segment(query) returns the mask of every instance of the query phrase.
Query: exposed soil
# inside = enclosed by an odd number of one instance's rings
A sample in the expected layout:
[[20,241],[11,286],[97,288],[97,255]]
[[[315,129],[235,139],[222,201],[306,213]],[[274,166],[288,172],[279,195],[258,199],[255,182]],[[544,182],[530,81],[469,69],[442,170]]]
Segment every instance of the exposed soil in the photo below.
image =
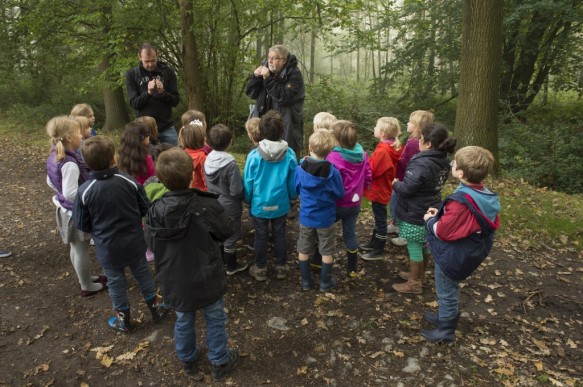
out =
[[[432,279],[421,296],[404,296],[392,291],[391,284],[398,281],[397,273],[406,263],[406,249],[387,245],[385,261],[359,262],[362,277],[352,281],[344,277],[346,261],[340,233],[337,240],[338,254],[335,271],[341,283],[335,293],[301,292],[295,263],[296,219],[288,222],[288,248],[292,271],[286,280],[276,280],[271,266],[268,282],[258,283],[246,273],[228,278],[229,288],[225,297],[229,315],[228,331],[231,345],[239,348],[242,355],[240,365],[225,382],[230,385],[404,385],[537,385],[543,383],[558,385],[581,385],[583,370],[583,260],[575,249],[554,246],[534,251],[497,243],[487,261],[465,284],[462,290],[463,305],[456,343],[449,345],[433,345],[420,336],[420,329],[430,327],[422,318],[423,310],[436,308]],[[155,385],[170,386],[194,383],[183,374],[173,348],[173,316],[155,326],[135,284],[129,291],[136,331],[128,335],[114,332],[106,326],[112,304],[105,292],[90,298],[80,298],[76,278],[69,260],[68,246],[62,244],[55,230],[51,192],[45,182],[46,148],[19,146],[15,141],[0,138],[0,248],[12,249],[13,256],[0,260],[0,384],[44,386],[55,385]],[[372,220],[371,212],[364,212],[358,227],[361,242],[367,238]],[[203,383],[211,383],[210,368],[204,353],[198,364],[206,376]],[[252,254],[241,243],[239,258],[252,262]],[[198,338],[204,349],[204,324],[197,322]],[[271,327],[276,317],[287,320],[279,329]],[[100,274],[99,267],[93,258],[93,273]],[[244,226],[246,236],[251,226],[248,221]]]

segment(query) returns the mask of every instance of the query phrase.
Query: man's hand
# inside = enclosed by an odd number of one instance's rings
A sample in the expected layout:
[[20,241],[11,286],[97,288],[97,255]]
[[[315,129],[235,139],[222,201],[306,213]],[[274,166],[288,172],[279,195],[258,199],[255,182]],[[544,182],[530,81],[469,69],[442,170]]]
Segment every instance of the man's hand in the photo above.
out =
[[266,79],[270,76],[270,72],[269,68],[265,67],[262,67],[261,74],[262,75],[264,79]]
[[155,80],[155,82],[157,89],[158,94],[162,95],[163,94],[165,90],[164,91],[164,86],[163,82],[159,80]]
[[266,66],[261,66],[257,67],[254,71],[254,75],[258,77],[261,76],[262,76],[262,72],[265,67]]
[[148,82],[148,87],[147,85],[148,90],[148,94],[153,95],[151,94],[156,94],[157,90],[156,80],[152,80]]

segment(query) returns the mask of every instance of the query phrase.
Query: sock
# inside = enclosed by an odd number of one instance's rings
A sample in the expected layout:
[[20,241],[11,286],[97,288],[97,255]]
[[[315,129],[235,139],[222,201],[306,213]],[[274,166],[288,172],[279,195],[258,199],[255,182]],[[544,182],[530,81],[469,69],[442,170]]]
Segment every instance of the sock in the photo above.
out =
[[79,280],[82,290],[89,291],[97,291],[102,289],[103,285],[99,283],[93,283],[89,271],[89,260],[88,249],[89,241],[75,241],[70,243],[70,256],[71,262]]

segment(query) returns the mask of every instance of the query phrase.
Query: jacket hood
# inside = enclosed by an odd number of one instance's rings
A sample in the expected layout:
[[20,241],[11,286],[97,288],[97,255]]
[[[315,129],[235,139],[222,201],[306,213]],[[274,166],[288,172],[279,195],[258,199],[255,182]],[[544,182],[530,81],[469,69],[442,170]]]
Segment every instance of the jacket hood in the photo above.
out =
[[235,158],[230,154],[226,152],[222,151],[216,151],[212,150],[207,156],[204,166],[204,172],[208,175],[212,175],[219,170],[231,162],[235,161]]
[[156,74],[161,72],[165,70],[166,69],[170,68],[168,64],[162,61],[158,60],[156,69],[153,71],[149,71],[143,67],[143,65],[140,60],[138,67],[141,73],[150,74]]
[[150,232],[156,239],[165,240],[174,240],[184,238],[188,230],[193,212],[196,212],[196,205],[198,201],[197,195],[191,195],[191,189],[177,191],[170,191],[164,196],[168,199],[164,203],[165,208],[158,212],[165,214],[164,218],[166,223],[172,225],[168,227],[161,227],[155,218],[154,214],[148,212],[148,221]]
[[498,215],[501,209],[500,202],[497,194],[492,192],[485,187],[481,187],[479,190],[461,183],[457,190],[464,193],[469,195],[474,201],[482,213],[493,223],[495,223],[497,215]]
[[263,140],[260,141],[257,149],[259,153],[264,160],[273,162],[282,160],[285,156],[288,148],[288,143],[283,140],[277,141]]
[[298,61],[295,55],[288,54],[288,60],[286,64],[283,68],[277,75],[279,77],[284,78],[288,76],[293,70],[295,68],[298,66]]
[[[301,165],[297,169],[296,173],[300,173],[300,178],[304,187],[308,189],[312,189],[324,186],[333,177],[333,169],[329,161],[323,160],[318,160],[307,157],[301,161]],[[328,170],[326,176],[321,176],[321,172]],[[320,174],[320,176],[315,176],[314,173]]]
[[354,148],[350,149],[344,148],[337,146],[332,149],[339,153],[342,157],[344,159],[349,162],[354,163],[361,163],[364,159],[364,152],[362,147],[358,142]]

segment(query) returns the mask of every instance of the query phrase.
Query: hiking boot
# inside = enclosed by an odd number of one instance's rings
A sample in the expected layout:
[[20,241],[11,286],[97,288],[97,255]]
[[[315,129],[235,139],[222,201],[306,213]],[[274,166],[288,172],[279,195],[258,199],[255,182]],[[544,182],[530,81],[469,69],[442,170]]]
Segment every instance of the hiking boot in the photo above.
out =
[[405,238],[399,237],[395,237],[397,238],[391,238],[391,243],[396,246],[405,246],[407,245],[407,241]]
[[262,268],[257,267],[257,265],[255,264],[251,266],[248,273],[258,281],[263,282],[261,281],[266,281],[267,277],[267,271],[266,267]]
[[387,234],[399,234],[400,229],[399,228],[397,225],[390,223],[387,227]]
[[[430,254],[424,254],[423,257],[423,270],[421,271],[420,278],[422,285],[425,285],[427,281],[426,271],[429,265]],[[404,280],[409,280],[410,276],[410,272],[400,271],[397,275]]]
[[246,263],[241,263],[237,262],[235,267],[231,269],[227,268],[226,270],[226,274],[229,276],[231,276],[244,271],[248,268],[248,264]]
[[229,360],[225,363],[221,365],[217,365],[213,364],[211,367],[211,374],[214,381],[221,381],[235,368],[238,363],[239,359],[239,353],[237,349],[229,350]]
[[183,370],[186,375],[196,381],[201,381],[204,379],[204,375],[201,371],[200,373],[199,371],[195,361],[189,361],[187,362],[182,362],[183,364]]
[[152,315],[152,320],[153,318],[154,323],[158,323],[161,320],[168,315],[169,311],[168,307],[164,304],[161,296],[157,294],[153,296],[148,300],[146,300],[147,305]]
[[124,333],[129,333],[134,328],[131,324],[130,314],[130,310],[129,305],[128,307],[122,308],[114,309],[115,316],[111,317],[108,321],[108,326],[111,328]]
[[420,278],[423,267],[423,262],[418,262],[410,261],[410,266],[411,270],[409,278],[406,283],[396,284],[392,285],[393,289],[400,293],[413,294],[422,294],[422,286]]
[[288,272],[289,272],[289,268],[287,264],[283,264],[285,265],[277,265],[276,268],[276,278],[279,279],[283,279],[287,278]]

